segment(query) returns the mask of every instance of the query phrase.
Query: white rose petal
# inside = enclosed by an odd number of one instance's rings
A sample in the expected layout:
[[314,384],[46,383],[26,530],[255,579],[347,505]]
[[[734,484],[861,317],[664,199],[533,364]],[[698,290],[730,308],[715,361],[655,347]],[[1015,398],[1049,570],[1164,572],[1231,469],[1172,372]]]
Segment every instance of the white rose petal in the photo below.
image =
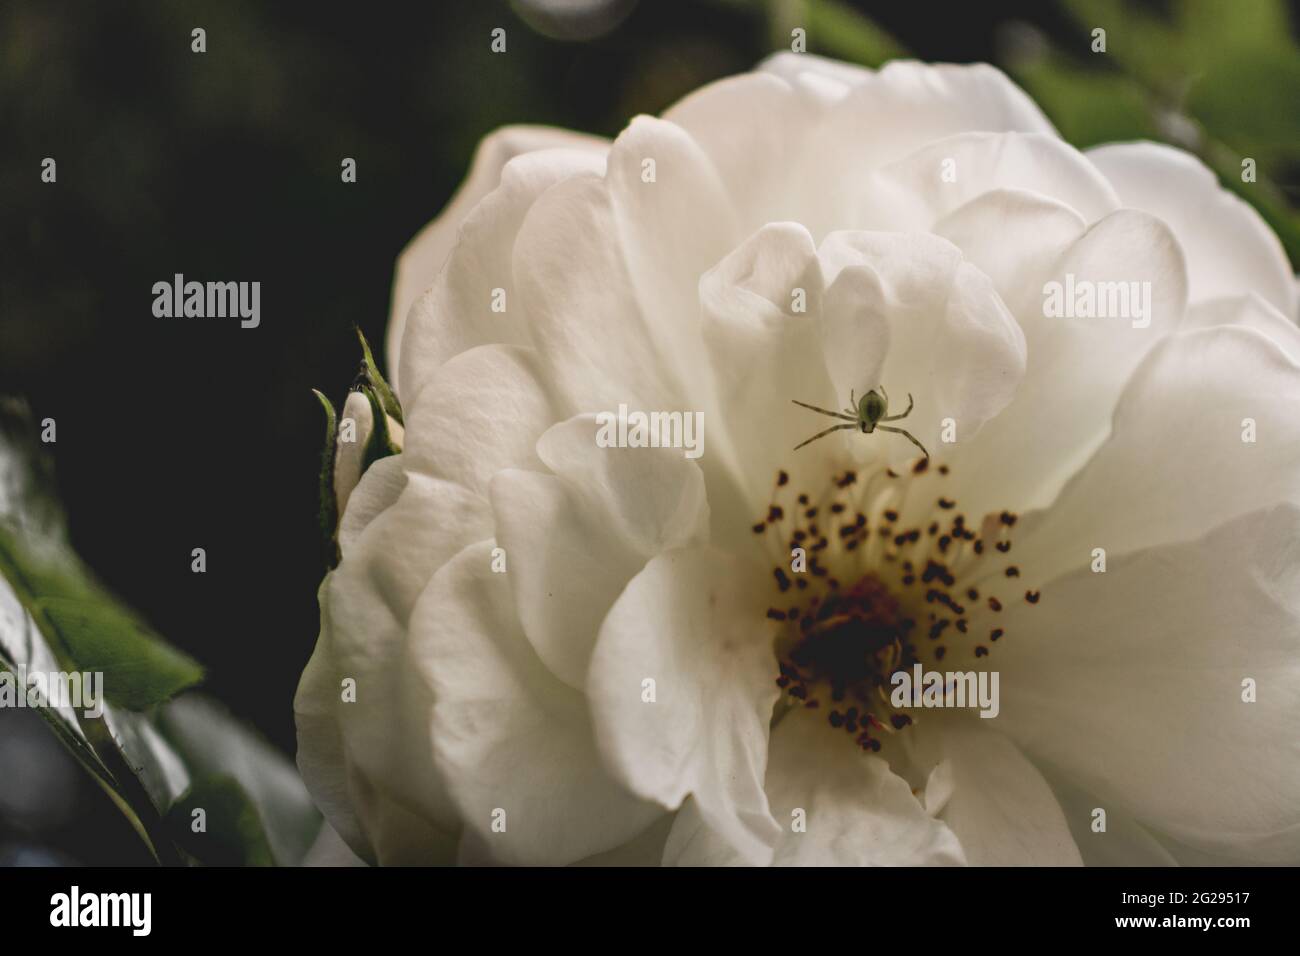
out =
[[552,128],[533,126],[514,126],[501,129],[484,139],[476,151],[468,177],[442,214],[414,237],[403,251],[397,263],[387,341],[388,367],[394,376],[393,383],[397,388],[402,340],[408,312],[442,269],[448,256],[460,238],[459,229],[481,201],[509,179],[502,170],[515,156],[550,150],[568,151],[562,158],[554,157],[557,165],[583,162],[576,152],[599,157],[608,144],[599,138]]
[[1124,205],[1153,213],[1167,223],[1185,251],[1189,266],[1189,300],[1194,304],[1215,297],[1236,296],[1254,292],[1294,320],[1300,317],[1296,284],[1281,243],[1253,207],[1220,187],[1214,174],[1197,159],[1178,149],[1153,143],[1125,143],[1092,148],[1086,154],[1115,187]]

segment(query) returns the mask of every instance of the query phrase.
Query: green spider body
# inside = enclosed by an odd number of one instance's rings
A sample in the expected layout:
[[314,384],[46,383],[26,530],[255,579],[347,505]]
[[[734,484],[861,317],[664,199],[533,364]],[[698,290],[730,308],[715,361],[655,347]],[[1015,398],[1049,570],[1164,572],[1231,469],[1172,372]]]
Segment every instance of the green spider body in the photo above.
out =
[[887,411],[887,402],[874,390],[869,390],[856,404],[856,413],[862,433],[868,434],[873,432],[877,424],[883,417]]
[[835,412],[795,400],[794,404],[849,423],[831,426],[796,446],[795,451],[832,432],[853,427],[864,434],[870,434],[878,430],[901,434],[919,448],[928,460],[929,455],[924,446],[909,432],[902,428],[885,425],[880,423],[901,420],[912,412],[913,402],[910,392],[907,410],[897,415],[887,415],[889,402],[886,390],[882,386],[877,390],[870,390],[855,402],[852,391],[850,398],[851,406],[840,412]]

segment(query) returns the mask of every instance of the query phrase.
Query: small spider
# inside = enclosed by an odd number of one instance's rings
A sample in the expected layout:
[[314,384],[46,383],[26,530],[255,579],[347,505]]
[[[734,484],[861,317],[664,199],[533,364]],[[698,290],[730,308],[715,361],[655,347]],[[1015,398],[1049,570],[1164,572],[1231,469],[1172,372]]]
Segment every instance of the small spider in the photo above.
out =
[[883,385],[878,390],[869,390],[860,401],[855,401],[853,390],[850,397],[852,407],[844,409],[844,413],[838,413],[795,400],[794,404],[834,418],[842,419],[850,423],[833,426],[822,431],[796,446],[797,450],[824,436],[841,429],[856,428],[866,435],[878,429],[903,435],[921,450],[928,460],[929,455],[924,446],[909,432],[901,428],[888,426],[879,423],[900,420],[908,416],[913,408],[912,394],[908,394],[909,403],[905,411],[899,415],[887,416],[889,401]]

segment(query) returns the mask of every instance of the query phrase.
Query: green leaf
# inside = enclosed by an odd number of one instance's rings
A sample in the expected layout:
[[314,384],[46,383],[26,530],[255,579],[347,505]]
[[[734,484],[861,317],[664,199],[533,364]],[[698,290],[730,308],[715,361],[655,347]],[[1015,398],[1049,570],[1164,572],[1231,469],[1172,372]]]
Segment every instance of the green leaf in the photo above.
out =
[[1117,73],[1068,66],[1058,57],[1046,56],[1011,67],[1012,75],[1031,95],[1067,141],[1080,148],[1108,142],[1158,138],[1159,134],[1154,118],[1154,105],[1149,94],[1136,81]]
[[103,672],[105,695],[109,701],[132,710],[142,710],[172,698],[180,691],[199,682],[203,674],[202,668],[188,656],[160,641],[156,635],[120,606],[100,601],[54,597],[37,597],[33,608],[44,615],[57,631],[62,644],[76,669],[85,672]]
[[[257,810],[239,782],[231,776],[218,775],[198,779],[187,793],[173,805],[166,818],[167,829],[178,846],[196,861],[208,866],[275,866],[275,858]],[[196,832],[197,821],[201,820],[202,828]]]
[[[1186,35],[1171,21],[1155,14],[1150,6],[1119,0],[1065,0],[1064,6],[1070,11],[1078,27],[1077,42],[1067,51],[1076,57],[1092,59],[1099,68],[1119,67],[1165,98],[1172,100],[1193,63],[1195,56],[1186,41]],[[1106,52],[1091,53],[1091,30],[1098,28],[1106,30]]]
[[1300,110],[1296,102],[1300,87],[1300,53],[1294,50],[1274,51],[1246,50],[1227,58],[1196,76],[1188,92],[1185,107],[1213,137],[1231,145],[1239,154],[1238,159],[1250,155],[1262,168],[1276,171],[1285,164],[1300,158]]
[[137,711],[164,701],[202,678],[202,669],[192,659],[167,644],[100,587],[68,547],[50,539],[30,540],[0,523],[0,571],[40,632],[61,669],[103,673],[107,699]]
[[[71,607],[116,608],[118,614],[127,614],[95,580],[67,544],[61,511],[48,490],[54,486],[49,459],[41,453],[30,414],[23,403],[0,397],[0,665],[15,675],[97,670],[101,661],[91,659],[92,667],[81,666],[53,621]],[[162,831],[161,811],[188,781],[174,756],[150,752],[162,739],[142,728],[136,715],[105,702],[100,716],[64,705],[43,705],[38,710],[50,729],[119,807],[160,862],[177,862],[175,849]]]
[[[47,491],[54,484],[24,405],[0,398],[0,668],[21,677],[32,672],[102,672],[106,699],[98,717],[90,701],[77,710],[61,703],[39,707],[42,718],[133,825],[160,863],[182,863],[181,845],[199,862],[300,863],[322,822],[291,762],[219,707],[193,694],[171,699],[202,676],[198,664],[163,641],[98,583],[67,544],[61,512]],[[209,831],[221,839],[198,845],[190,844],[187,814],[201,799],[209,812]],[[185,831],[175,825],[185,818]]]
[[[874,67],[879,66],[889,60],[907,55],[907,49],[893,37],[851,6],[841,0],[807,0],[804,14],[810,47],[818,52],[851,62]],[[784,42],[788,44],[789,36],[787,31]]]
[[181,755],[196,780],[224,775],[236,781],[255,811],[276,860],[282,865],[298,865],[318,836],[322,821],[293,764],[262,738],[228,713],[221,705],[201,695],[188,694],[167,705],[158,716],[158,728],[177,753]]
[[162,813],[191,786],[190,772],[182,760],[155,726],[152,716],[108,706],[102,720],[87,723],[96,737],[111,745],[112,751],[120,756],[125,767],[140,785],[153,807]]
[[1194,64],[1209,63],[1243,48],[1268,49],[1281,49],[1292,45],[1290,21],[1285,0],[1252,0],[1248,3],[1226,3],[1221,0],[1182,0],[1170,8],[1180,33],[1186,38],[1185,45]]

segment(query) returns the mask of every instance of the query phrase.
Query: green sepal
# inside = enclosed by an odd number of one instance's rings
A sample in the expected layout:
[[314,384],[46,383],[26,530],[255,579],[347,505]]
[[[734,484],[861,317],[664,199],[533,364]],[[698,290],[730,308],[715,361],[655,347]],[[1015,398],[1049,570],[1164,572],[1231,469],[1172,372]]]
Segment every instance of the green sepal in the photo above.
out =
[[322,557],[327,568],[332,570],[339,563],[340,553],[337,536],[338,526],[337,500],[334,485],[334,473],[337,433],[337,413],[328,398],[320,390],[313,389],[313,393],[319,401],[325,413],[326,421],[325,439],[322,454],[319,482],[319,501],[318,520]]
[[396,395],[378,368],[367,340],[359,327],[354,327],[363,352],[363,361],[357,384],[363,385],[367,384],[373,387],[379,398],[384,411],[400,424],[405,425],[401,407]]
[[376,461],[393,455],[400,454],[402,450],[401,446],[394,441],[389,426],[389,420],[382,405],[382,397],[378,394],[378,390],[367,386],[362,386],[359,391],[366,397],[370,404],[374,426],[366,446],[362,466],[362,475]]

